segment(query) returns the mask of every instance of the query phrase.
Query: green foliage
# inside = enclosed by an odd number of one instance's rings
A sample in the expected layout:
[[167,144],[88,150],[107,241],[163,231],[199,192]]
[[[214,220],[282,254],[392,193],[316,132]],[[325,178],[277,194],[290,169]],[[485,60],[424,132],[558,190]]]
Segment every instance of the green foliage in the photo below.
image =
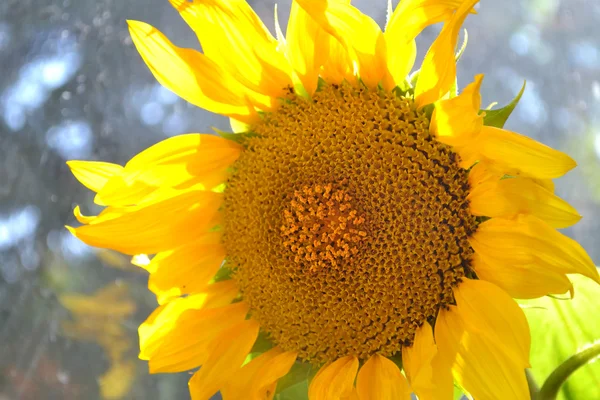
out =
[[491,126],[499,128],[503,128],[507,120],[511,114],[521,98],[524,92],[526,85],[525,81],[520,91],[514,99],[510,103],[503,107],[499,109],[491,110],[482,110],[486,114],[484,118],[484,125]]
[[[550,374],[561,364],[583,348],[600,339],[600,286],[591,280],[580,275],[570,276],[575,288],[575,297],[571,300],[546,297],[539,299],[522,301],[531,329],[532,342],[531,347],[531,358],[532,372],[538,383],[543,383]],[[575,371],[562,387],[557,398],[559,400],[600,399],[600,363],[589,364]]]

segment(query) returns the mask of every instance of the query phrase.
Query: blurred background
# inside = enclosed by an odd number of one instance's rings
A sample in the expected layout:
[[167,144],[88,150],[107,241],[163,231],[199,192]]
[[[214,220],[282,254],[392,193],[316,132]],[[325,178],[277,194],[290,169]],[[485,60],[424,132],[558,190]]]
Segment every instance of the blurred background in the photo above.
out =
[[[228,121],[190,105],[156,83],[132,45],[126,27],[126,18],[146,21],[160,29],[178,46],[199,48],[194,35],[166,0],[0,0],[0,399],[186,399],[188,374],[148,376],[146,362],[138,360],[137,327],[157,304],[146,288],[147,274],[117,253],[92,249],[71,236],[62,226],[75,223],[71,210],[79,204],[86,215],[100,211],[92,202],[92,193],[76,182],[64,162],[72,159],[103,160],[122,164],[141,150],[165,138],[188,132],[211,132],[211,127],[228,129]],[[578,161],[579,167],[557,182],[557,193],[574,205],[585,218],[566,233],[580,242],[598,265],[600,255],[598,219],[600,212],[600,30],[600,2],[593,0],[481,0],[478,16],[469,16],[465,26],[469,33],[468,47],[458,66],[460,88],[471,81],[476,73],[486,73],[482,89],[484,106],[496,100],[502,106],[513,98],[527,79],[527,91],[506,126],[568,153]],[[385,25],[385,0],[356,0],[352,3]],[[273,31],[274,1],[249,1]],[[428,28],[418,40],[421,58],[441,26]],[[279,16],[284,32],[290,0],[279,1]]]

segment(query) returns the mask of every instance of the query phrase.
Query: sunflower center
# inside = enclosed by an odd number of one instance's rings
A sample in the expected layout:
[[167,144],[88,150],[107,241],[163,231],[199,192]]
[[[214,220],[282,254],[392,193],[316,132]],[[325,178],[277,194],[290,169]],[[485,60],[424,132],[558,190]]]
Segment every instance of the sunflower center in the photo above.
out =
[[295,97],[286,98],[276,112],[268,114],[252,128],[254,135],[245,138],[245,150],[235,164],[225,192],[223,215],[224,244],[243,298],[250,306],[252,314],[272,340],[286,350],[298,350],[300,358],[318,364],[352,354],[364,359],[375,353],[391,356],[412,343],[416,329],[423,324],[433,322],[439,309],[454,302],[452,289],[466,275],[472,251],[467,240],[477,227],[476,218],[469,214],[467,172],[458,166],[458,156],[428,133],[428,116],[416,109],[412,99],[394,94],[344,85],[324,85],[311,102]]
[[296,191],[288,209],[284,209],[281,230],[285,247],[295,254],[294,261],[300,265],[302,261],[309,264],[309,271],[313,272],[322,268],[336,268],[343,265],[343,260],[358,253],[360,242],[364,240],[367,234],[363,227],[365,219],[351,204],[352,197],[342,189],[332,190],[332,184],[323,185],[305,186],[302,190]]

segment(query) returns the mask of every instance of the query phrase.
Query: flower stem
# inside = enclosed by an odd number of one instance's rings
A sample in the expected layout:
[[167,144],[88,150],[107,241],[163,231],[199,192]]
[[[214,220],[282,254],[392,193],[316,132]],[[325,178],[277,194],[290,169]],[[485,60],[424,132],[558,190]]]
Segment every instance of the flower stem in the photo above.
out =
[[548,377],[542,386],[537,396],[537,400],[555,400],[561,387],[571,374],[581,367],[600,355],[600,341],[596,341],[595,343],[569,358],[556,368]]

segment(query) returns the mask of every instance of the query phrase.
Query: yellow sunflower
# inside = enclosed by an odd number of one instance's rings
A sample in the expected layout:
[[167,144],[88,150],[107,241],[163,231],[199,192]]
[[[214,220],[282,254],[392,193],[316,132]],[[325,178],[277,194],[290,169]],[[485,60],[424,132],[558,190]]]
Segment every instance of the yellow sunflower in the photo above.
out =
[[[141,358],[149,361],[150,372],[179,372],[199,367],[189,382],[192,399],[207,399],[219,390],[225,399],[273,399],[278,380],[300,366],[311,365],[315,372],[308,391],[309,399],[409,399],[412,391],[421,399],[452,399],[453,381],[478,400],[530,398],[524,370],[529,367],[530,336],[527,320],[513,298],[530,298],[573,291],[567,274],[578,273],[600,281],[592,261],[580,245],[555,230],[578,222],[578,212],[554,194],[552,181],[576,166],[570,157],[516,133],[492,126],[480,109],[480,74],[457,96],[455,53],[460,27],[478,0],[403,0],[390,14],[385,31],[345,0],[294,0],[285,37],[279,28],[275,39],[244,0],[169,0],[199,37],[203,52],[177,47],[151,25],[131,20],[129,26],[135,46],[159,82],[193,104],[231,118],[233,133],[182,135],[165,140],[140,153],[124,166],[99,162],[71,161],[70,168],[82,183],[97,193],[94,202],[107,207],[97,216],[83,216],[78,208],[74,212],[83,225],[70,231],[86,243],[135,255],[154,255],[144,266],[150,272],[149,285],[161,306],[139,327]],[[427,25],[443,22],[443,28],[427,52],[419,71],[409,76],[416,55],[415,38]]]

